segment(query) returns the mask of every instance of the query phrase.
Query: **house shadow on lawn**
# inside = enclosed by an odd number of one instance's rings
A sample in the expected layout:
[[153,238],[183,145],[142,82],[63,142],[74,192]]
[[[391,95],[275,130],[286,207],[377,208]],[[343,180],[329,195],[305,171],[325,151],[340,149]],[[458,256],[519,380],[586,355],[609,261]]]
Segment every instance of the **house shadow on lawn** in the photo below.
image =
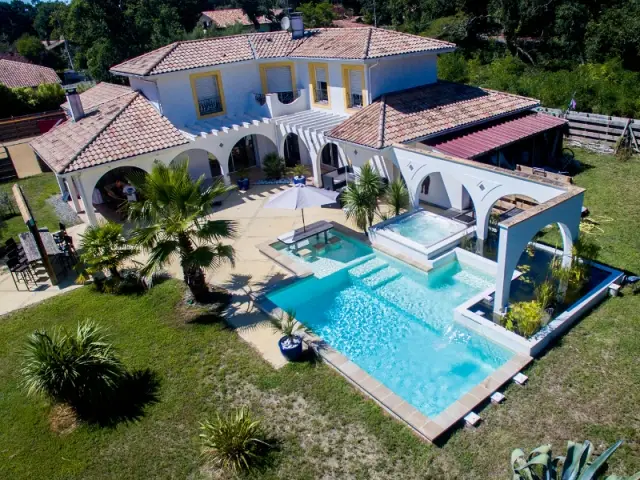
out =
[[87,423],[105,427],[114,427],[118,424],[139,421],[145,414],[146,408],[158,402],[161,382],[157,373],[147,368],[126,373],[124,377],[111,393],[103,397],[102,401],[86,406],[80,406],[76,408],[79,417]]

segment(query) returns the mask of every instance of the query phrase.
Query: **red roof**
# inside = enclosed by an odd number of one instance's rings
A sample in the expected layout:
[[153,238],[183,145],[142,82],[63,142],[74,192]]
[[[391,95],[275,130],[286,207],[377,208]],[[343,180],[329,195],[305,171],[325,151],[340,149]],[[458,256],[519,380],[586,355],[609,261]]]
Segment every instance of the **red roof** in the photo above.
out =
[[430,146],[441,152],[454,156],[471,159],[526,138],[566,124],[566,120],[552,116],[539,113],[533,113],[499,122],[491,126],[478,129],[469,133],[462,133],[457,136],[439,141],[429,142]]
[[60,79],[53,69],[50,68],[14,60],[0,59],[0,84],[3,84],[10,88],[21,87],[36,87],[41,84],[46,84],[61,83]]

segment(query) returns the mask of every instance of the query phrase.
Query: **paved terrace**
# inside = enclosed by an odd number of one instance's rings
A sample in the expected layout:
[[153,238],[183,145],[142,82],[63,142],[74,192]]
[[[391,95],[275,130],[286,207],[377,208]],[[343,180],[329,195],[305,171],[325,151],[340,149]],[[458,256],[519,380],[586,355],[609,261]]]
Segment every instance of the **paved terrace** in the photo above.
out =
[[[270,196],[288,187],[282,186],[265,185],[252,187],[247,193],[232,191],[223,203],[222,208],[209,217],[216,219],[232,219],[237,222],[238,232],[237,238],[229,242],[236,248],[236,267],[225,266],[207,275],[208,281],[220,285],[234,293],[233,302],[229,311],[228,320],[232,326],[237,327],[239,335],[258,350],[268,362],[278,369],[286,363],[277,346],[278,335],[271,331],[267,316],[254,307],[249,295],[258,293],[264,288],[285,279],[292,277],[291,273],[260,253],[256,246],[267,241],[271,241],[284,232],[303,227],[300,212],[280,209],[263,209],[264,205]],[[9,274],[4,272],[0,276],[0,315],[19,309],[78,287],[71,282],[61,283],[62,289],[43,282],[37,290],[17,292]],[[343,210],[327,208],[305,208],[305,218],[308,224],[321,220],[335,221],[355,229],[354,225],[347,225]],[[80,236],[86,228],[86,223],[69,229],[76,245],[80,245]],[[180,280],[182,273],[178,262],[174,262],[166,270]],[[144,261],[143,256],[137,260]]]

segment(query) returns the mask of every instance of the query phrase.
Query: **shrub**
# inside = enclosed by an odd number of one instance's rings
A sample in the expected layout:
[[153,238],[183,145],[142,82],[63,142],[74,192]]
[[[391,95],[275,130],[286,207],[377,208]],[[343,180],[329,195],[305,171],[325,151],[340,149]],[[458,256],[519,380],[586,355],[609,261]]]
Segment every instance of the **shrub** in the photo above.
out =
[[260,426],[260,422],[253,420],[249,411],[243,407],[225,417],[218,416],[214,422],[206,421],[202,423],[200,436],[203,446],[203,455],[210,460],[217,466],[235,472],[251,469],[263,460],[270,446],[266,441]]
[[284,176],[285,168],[285,160],[280,156],[274,152],[266,155],[262,162],[262,167],[267,179],[277,180],[282,178]]
[[296,177],[307,176],[309,173],[308,167],[302,164],[296,164],[295,166],[290,168],[286,171],[289,176]]
[[79,324],[74,334],[57,330],[50,334],[45,331],[36,331],[29,337],[24,355],[25,357],[21,373],[23,384],[29,395],[44,394],[55,402],[64,402],[77,409],[94,404],[109,395],[126,373],[125,368],[118,358],[102,329],[90,321]]
[[395,216],[397,216],[404,210],[408,210],[410,207],[410,198],[409,193],[403,179],[399,177],[390,183],[387,188],[385,194],[385,200],[390,206]]
[[[623,480],[623,478],[615,475],[605,477],[604,472],[606,463],[609,458],[622,443],[622,441],[618,441],[599,456],[592,460],[593,446],[588,440],[581,443],[569,441],[566,456],[553,457],[551,445],[543,445],[531,451],[529,455],[519,448],[512,451],[511,456],[511,467],[514,480],[558,480],[562,479],[591,480],[612,480],[616,479]],[[640,471],[631,477],[624,477],[629,480],[640,477]]]
[[551,281],[547,280],[538,286],[535,290],[535,296],[542,309],[545,310],[553,304],[555,300],[557,293],[555,286]]
[[511,305],[504,319],[504,326],[507,330],[515,332],[526,338],[530,337],[538,331],[543,325],[543,320],[545,313],[540,303],[536,300],[519,302]]

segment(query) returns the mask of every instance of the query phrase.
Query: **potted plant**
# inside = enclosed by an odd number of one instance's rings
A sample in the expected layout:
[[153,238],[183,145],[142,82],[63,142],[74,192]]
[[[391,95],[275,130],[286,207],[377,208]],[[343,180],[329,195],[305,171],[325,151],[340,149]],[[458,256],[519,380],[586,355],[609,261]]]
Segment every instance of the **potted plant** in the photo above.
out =
[[294,185],[298,184],[305,185],[306,183],[306,175],[308,174],[308,170],[306,166],[302,164],[296,164],[295,166],[288,169],[288,174],[293,177],[292,180]]
[[274,318],[271,320],[272,328],[277,332],[283,334],[278,343],[282,355],[290,361],[294,361],[300,358],[302,354],[303,344],[300,334],[309,331],[304,326],[295,319],[295,311],[289,310],[279,318]]
[[242,168],[238,170],[237,175],[237,181],[238,189],[241,190],[245,191],[249,189],[250,185],[249,178],[248,179],[249,172],[247,168]]

